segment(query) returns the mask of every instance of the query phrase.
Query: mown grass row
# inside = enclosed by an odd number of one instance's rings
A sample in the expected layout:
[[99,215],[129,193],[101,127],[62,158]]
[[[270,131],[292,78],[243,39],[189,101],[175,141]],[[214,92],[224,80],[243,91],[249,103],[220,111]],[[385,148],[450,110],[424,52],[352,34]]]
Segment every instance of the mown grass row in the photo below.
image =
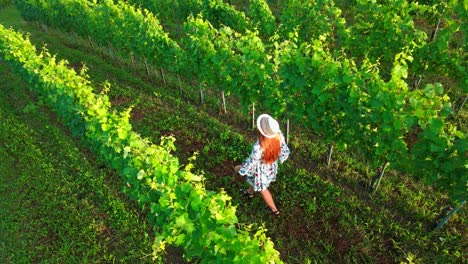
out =
[[[50,50],[64,56],[78,68],[85,62],[93,79],[99,84],[108,78],[113,84],[109,94],[114,104],[123,109],[132,104],[137,105],[132,113],[134,130],[153,139],[165,134],[174,134],[177,138],[178,154],[182,161],[194,151],[200,152],[196,166],[206,172],[207,186],[212,189],[225,188],[239,205],[238,211],[241,222],[265,223],[286,262],[303,262],[309,259],[321,261],[398,261],[412,255],[422,259],[444,259],[444,253],[449,260],[461,259],[451,252],[461,252],[466,242],[460,235],[466,234],[466,220],[460,216],[452,222],[450,228],[455,229],[444,233],[430,234],[426,225],[420,223],[427,223],[444,202],[436,200],[441,196],[401,175],[392,174],[384,183],[381,192],[370,198],[363,192],[366,182],[373,173],[356,156],[339,154],[330,168],[323,167],[320,160],[325,148],[313,138],[309,140],[301,134],[295,134],[291,139],[293,154],[288,165],[283,167],[278,182],[273,184],[272,190],[282,209],[283,217],[278,221],[273,221],[263,209],[262,203],[258,198],[251,203],[237,196],[236,190],[242,185],[235,177],[231,169],[234,164],[241,161],[248,153],[255,134],[249,129],[251,123],[243,114],[232,108],[228,116],[217,114],[217,97],[211,97],[202,109],[197,107],[197,93],[185,83],[182,97],[177,96],[179,89],[176,84],[164,87],[160,81],[149,82],[130,73],[131,68],[122,64],[110,65],[96,55],[74,49],[67,49],[66,45],[82,50],[87,48],[70,42],[60,34],[48,36],[31,27],[32,35],[38,34],[37,42],[46,41]],[[425,251],[435,246],[439,248],[432,255],[424,255]],[[444,238],[443,242],[436,241],[438,236]],[[420,203],[416,209],[413,203]]]
[[112,171],[105,169],[99,161],[82,147],[80,142],[74,140],[49,111],[38,103],[34,95],[29,94],[24,83],[19,80],[6,65],[0,62],[0,88],[2,92],[0,99],[0,203],[0,262],[5,263],[38,263],[44,261],[52,263],[104,262],[123,261],[145,263],[151,262],[151,230],[136,208],[120,191],[118,179]]

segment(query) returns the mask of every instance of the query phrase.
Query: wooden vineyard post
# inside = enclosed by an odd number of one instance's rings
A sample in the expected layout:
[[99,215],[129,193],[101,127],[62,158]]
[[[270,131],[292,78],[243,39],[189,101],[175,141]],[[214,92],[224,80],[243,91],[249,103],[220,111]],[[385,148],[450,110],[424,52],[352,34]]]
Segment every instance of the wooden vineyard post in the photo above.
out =
[[463,107],[465,104],[468,98],[468,95],[464,95],[466,96],[462,97],[462,101],[458,107],[456,108],[455,113],[457,115]]
[[160,72],[163,80],[164,85],[166,85],[166,81],[163,68],[160,68]]
[[[429,41],[427,42],[429,43],[435,40],[435,39],[440,28],[441,20],[442,19],[439,19],[432,33]],[[412,90],[416,90],[419,86],[420,83],[422,79],[422,75],[416,75],[416,73],[415,73],[413,78],[414,78],[412,89]],[[423,65],[422,69],[425,69],[427,64],[427,60],[425,60]]]
[[371,192],[376,192],[380,184],[382,178],[385,172],[385,171],[389,164],[388,160],[381,169],[379,168],[377,169],[377,173],[375,177],[373,177],[370,186]]
[[130,57],[133,67],[135,74],[137,71],[136,66],[134,58],[133,53],[130,53]]
[[115,61],[115,57],[111,47],[111,45],[108,41],[108,49],[109,53],[111,56],[113,61]]
[[[422,75],[421,74],[417,75],[416,72],[413,76],[413,83],[412,90],[416,90],[419,86],[420,83],[422,79]],[[436,37],[440,27],[441,19],[439,19],[434,29],[428,42],[429,43],[435,40]],[[427,64],[427,60],[425,60],[422,68],[425,69]]]
[[442,228],[455,213],[459,211],[459,210],[466,202],[466,200],[463,200],[459,205],[451,210],[448,214],[448,215],[443,218],[437,225],[434,230],[438,230]]
[[334,146],[333,142],[331,143],[330,143],[327,153],[327,166],[330,166],[331,160],[332,155]]
[[255,129],[255,103],[253,103],[252,106],[252,129]]
[[150,78],[150,74],[149,67],[147,63],[146,57],[144,57],[144,62],[147,76],[149,77],[147,78]]
[[179,86],[180,96],[182,96],[183,91],[181,83],[180,77],[177,73],[176,77],[177,75],[177,78]]
[[436,37],[440,27],[441,19],[439,19],[433,32],[432,33],[431,37],[429,42],[432,42]]
[[200,99],[201,106],[202,105],[204,104],[204,97],[203,93],[202,84],[199,84]]
[[416,73],[415,73],[413,78],[414,78],[412,89],[413,90],[417,89],[418,88],[420,83],[422,79],[422,76],[420,75],[416,75]]
[[222,107],[222,111],[224,114],[228,114],[227,113],[225,98],[225,94],[223,89],[221,92]]

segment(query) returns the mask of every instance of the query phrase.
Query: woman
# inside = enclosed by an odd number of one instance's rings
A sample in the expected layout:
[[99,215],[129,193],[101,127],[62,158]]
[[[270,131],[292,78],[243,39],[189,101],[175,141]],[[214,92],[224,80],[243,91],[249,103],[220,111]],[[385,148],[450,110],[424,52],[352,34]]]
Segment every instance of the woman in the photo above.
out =
[[280,213],[275,204],[272,196],[268,188],[271,182],[275,181],[278,168],[278,160],[282,163],[288,158],[290,151],[280,130],[278,122],[273,118],[267,114],[262,114],[257,119],[257,126],[259,134],[258,139],[254,144],[253,149],[248,159],[241,165],[235,166],[235,171],[241,175],[246,176],[246,180],[251,186],[247,189],[242,189],[241,193],[252,199],[255,191],[260,192],[269,209],[274,215],[279,216]]

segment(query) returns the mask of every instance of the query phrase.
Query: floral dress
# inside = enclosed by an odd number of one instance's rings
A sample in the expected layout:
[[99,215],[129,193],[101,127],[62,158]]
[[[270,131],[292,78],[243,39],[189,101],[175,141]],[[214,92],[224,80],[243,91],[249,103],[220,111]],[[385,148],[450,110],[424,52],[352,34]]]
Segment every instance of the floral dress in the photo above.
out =
[[262,160],[263,151],[258,141],[254,143],[253,149],[248,159],[242,164],[240,169],[239,174],[246,176],[246,180],[249,184],[253,186],[254,191],[262,191],[269,187],[270,183],[276,180],[276,175],[278,171],[278,160],[282,163],[289,157],[290,151],[284,139],[283,135],[281,135],[281,150],[277,160],[270,164],[265,164]]

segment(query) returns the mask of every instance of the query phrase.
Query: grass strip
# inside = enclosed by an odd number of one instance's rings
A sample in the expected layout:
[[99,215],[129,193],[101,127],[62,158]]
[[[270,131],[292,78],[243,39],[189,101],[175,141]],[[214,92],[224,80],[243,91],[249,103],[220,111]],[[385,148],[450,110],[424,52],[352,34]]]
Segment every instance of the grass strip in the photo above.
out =
[[135,208],[116,186],[116,175],[102,166],[90,153],[84,150],[80,142],[72,138],[49,111],[26,92],[25,85],[1,62],[0,69],[2,97],[0,97],[0,165],[0,256],[2,263],[36,263],[46,261],[50,263],[130,262],[151,263],[152,241],[148,225]]

